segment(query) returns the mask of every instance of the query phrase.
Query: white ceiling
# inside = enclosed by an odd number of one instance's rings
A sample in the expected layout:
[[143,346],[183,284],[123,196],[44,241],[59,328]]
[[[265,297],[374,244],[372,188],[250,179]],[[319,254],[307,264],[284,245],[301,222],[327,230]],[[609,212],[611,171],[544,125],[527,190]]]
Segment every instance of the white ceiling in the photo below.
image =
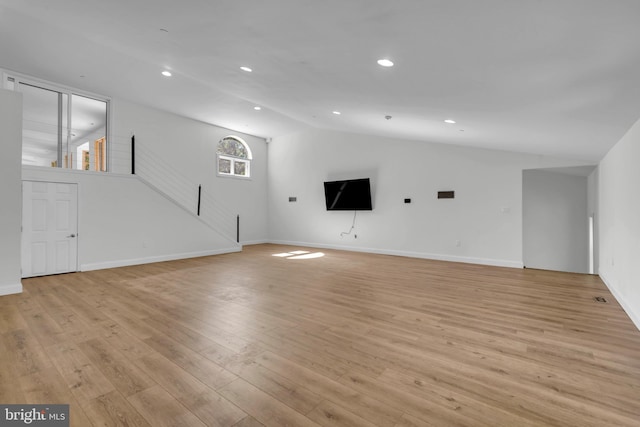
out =
[[[312,127],[405,139],[543,154],[596,162],[640,116],[640,1],[636,0],[249,0],[100,0],[0,0],[0,67],[112,97],[120,97],[254,135],[273,137]],[[386,56],[397,64],[388,70],[377,65],[375,61]],[[166,67],[174,76],[166,79],[159,73]],[[242,65],[253,67],[253,74],[239,70]],[[446,118],[456,119],[455,126],[443,123]]]

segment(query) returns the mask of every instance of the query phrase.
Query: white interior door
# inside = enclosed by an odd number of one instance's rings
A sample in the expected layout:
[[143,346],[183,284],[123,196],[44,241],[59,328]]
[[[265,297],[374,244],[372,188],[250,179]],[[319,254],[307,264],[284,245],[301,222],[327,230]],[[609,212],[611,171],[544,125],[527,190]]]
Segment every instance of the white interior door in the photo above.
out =
[[23,181],[23,220],[22,243],[22,277],[30,277],[71,272],[77,271],[77,209],[77,184],[27,181]]

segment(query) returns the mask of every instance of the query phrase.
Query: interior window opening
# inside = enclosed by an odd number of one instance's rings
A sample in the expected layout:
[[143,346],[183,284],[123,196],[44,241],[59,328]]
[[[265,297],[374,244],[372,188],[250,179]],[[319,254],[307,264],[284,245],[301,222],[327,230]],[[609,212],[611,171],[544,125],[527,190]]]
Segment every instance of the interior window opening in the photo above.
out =
[[20,91],[23,95],[23,136],[22,165],[104,172],[108,171],[108,101],[81,95],[72,90],[61,89],[17,77],[8,77],[5,82],[5,88]]

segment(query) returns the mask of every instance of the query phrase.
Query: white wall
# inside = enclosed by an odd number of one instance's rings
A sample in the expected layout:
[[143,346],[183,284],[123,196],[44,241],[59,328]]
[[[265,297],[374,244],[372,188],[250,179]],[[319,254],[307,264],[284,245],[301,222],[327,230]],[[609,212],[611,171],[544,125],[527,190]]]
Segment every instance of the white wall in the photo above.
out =
[[[113,160],[112,171],[126,174],[130,173],[130,145],[131,135],[135,135],[138,148],[136,157],[141,162],[142,146],[152,150],[155,155],[179,176],[175,176],[168,170],[159,170],[157,179],[189,181],[193,190],[194,200],[197,200],[197,186],[202,185],[204,195],[211,197],[224,206],[225,211],[233,215],[239,214],[241,219],[241,228],[240,239],[243,244],[265,242],[268,238],[266,213],[267,209],[267,144],[264,139],[230,130],[128,102],[123,100],[113,100],[112,105],[112,156]],[[216,176],[216,151],[218,140],[230,135],[237,135],[245,141],[253,154],[250,179],[223,177]]]
[[[522,170],[541,167],[572,166],[578,163],[538,156],[383,138],[326,131],[314,130],[275,139],[269,144],[269,226],[270,240],[277,242],[365,251],[518,267],[522,267]],[[324,204],[323,181],[359,177],[371,177],[374,211],[358,212],[355,232],[357,239],[352,236],[340,237],[341,232],[349,230],[353,217],[353,212],[327,212]],[[438,190],[455,190],[455,200],[437,200]],[[297,196],[298,202],[288,203],[288,196]],[[412,204],[403,204],[403,198],[412,198]]]
[[23,180],[78,183],[79,216],[78,221],[78,245],[79,267],[81,271],[153,262],[237,251],[237,247],[218,233],[205,226],[199,219],[172,202],[131,175],[105,174],[91,172],[58,170],[50,168],[24,167]]
[[600,255],[599,273],[636,325],[640,329],[640,274],[638,268],[640,256],[640,120],[627,133],[609,152],[599,164],[599,219]]
[[588,177],[578,176],[543,170],[524,170],[523,175],[523,256],[525,267],[532,268],[582,273],[588,273],[589,264],[588,231]]
[[0,146],[2,150],[0,157],[0,295],[22,292],[20,265],[22,196],[21,191],[21,158],[22,124],[22,96],[18,93],[0,89]]

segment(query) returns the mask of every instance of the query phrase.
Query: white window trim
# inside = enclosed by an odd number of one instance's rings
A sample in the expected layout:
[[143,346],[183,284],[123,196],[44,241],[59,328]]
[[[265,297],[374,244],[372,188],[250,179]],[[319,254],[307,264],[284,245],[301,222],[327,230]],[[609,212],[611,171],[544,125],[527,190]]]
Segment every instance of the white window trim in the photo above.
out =
[[27,75],[4,69],[0,69],[2,73],[3,83],[1,87],[10,90],[16,90],[14,89],[9,89],[8,78],[13,78],[16,84],[22,82],[24,83],[41,87],[55,91],[77,95],[105,102],[109,105],[111,103],[112,99],[106,96],[64,85],[59,84]]

